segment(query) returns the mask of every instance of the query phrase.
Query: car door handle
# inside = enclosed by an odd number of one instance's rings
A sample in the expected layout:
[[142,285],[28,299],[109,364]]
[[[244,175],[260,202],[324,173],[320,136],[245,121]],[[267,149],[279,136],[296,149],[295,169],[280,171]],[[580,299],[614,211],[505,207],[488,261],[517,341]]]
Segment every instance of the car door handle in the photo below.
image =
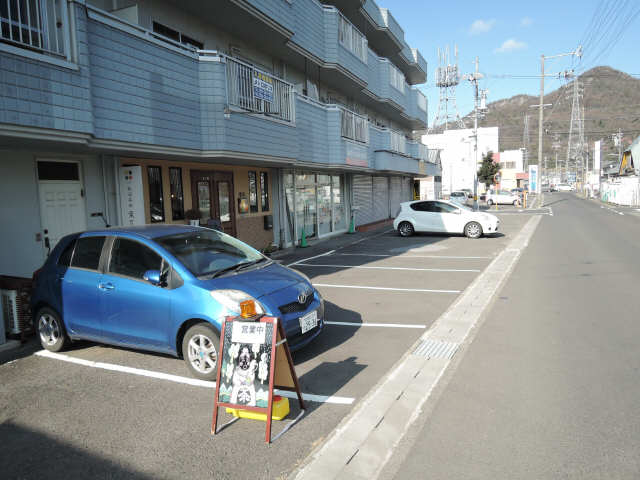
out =
[[100,283],[98,286],[99,289],[104,290],[112,290],[116,287],[111,283],[110,282],[108,283]]

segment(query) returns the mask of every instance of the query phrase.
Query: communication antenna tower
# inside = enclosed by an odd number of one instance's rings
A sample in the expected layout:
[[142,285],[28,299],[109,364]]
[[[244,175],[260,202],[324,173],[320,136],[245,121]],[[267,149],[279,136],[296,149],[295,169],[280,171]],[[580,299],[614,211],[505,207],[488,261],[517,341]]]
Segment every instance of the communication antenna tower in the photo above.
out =
[[585,144],[584,137],[584,112],[580,105],[581,100],[583,93],[583,87],[577,78],[573,84],[573,95],[571,117],[567,154],[566,167],[567,174],[569,170],[570,161],[573,164],[577,174],[578,165],[584,165]]
[[[447,130],[450,123],[455,124],[460,128],[466,128],[457,108],[455,90],[460,81],[460,75],[458,65],[458,49],[456,44],[454,47],[454,55],[455,63],[451,65],[448,45],[444,50],[438,49],[438,57],[439,65],[436,70],[436,85],[440,91],[438,109],[431,128],[429,131],[433,130],[437,125],[444,123]],[[451,102],[451,108],[448,106]]]

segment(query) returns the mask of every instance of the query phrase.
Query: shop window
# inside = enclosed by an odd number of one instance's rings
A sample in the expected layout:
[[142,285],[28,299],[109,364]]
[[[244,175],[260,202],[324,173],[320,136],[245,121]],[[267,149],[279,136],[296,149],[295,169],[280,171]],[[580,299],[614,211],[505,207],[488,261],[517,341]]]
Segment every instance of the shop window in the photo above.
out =
[[171,206],[172,210],[172,220],[184,220],[184,202],[181,167],[169,167],[170,183]]
[[250,212],[254,213],[258,211],[257,192],[257,179],[255,171],[248,171],[249,189],[249,198]]
[[269,206],[269,197],[268,176],[268,172],[260,172],[260,179],[261,201],[261,210],[264,212],[269,211],[270,207]]
[[157,166],[149,166],[147,169],[148,176],[150,219],[151,223],[157,223],[165,221],[163,198],[162,177],[161,167]]

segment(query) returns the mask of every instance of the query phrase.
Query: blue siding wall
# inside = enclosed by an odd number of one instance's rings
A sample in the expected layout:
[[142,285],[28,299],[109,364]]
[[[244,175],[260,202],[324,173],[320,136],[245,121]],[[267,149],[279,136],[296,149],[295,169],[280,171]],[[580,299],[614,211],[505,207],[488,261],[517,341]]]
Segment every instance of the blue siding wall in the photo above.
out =
[[296,28],[291,41],[303,48],[317,57],[324,60],[326,57],[325,50],[327,42],[325,40],[326,31],[325,33],[324,9],[319,3],[312,0],[297,0],[292,3]]
[[292,4],[284,0],[247,0],[247,2],[263,13],[289,30],[293,31],[295,27],[295,22]]
[[201,148],[200,133],[198,61],[194,58],[166,49],[98,22],[90,21],[88,30],[90,42],[91,75],[96,137],[126,141],[189,148]]
[[78,69],[74,70],[7,53],[0,53],[0,122],[25,126],[47,128],[84,133],[92,133],[92,112],[90,98],[90,87],[86,25],[86,18],[80,8],[75,8],[76,15],[78,50]]

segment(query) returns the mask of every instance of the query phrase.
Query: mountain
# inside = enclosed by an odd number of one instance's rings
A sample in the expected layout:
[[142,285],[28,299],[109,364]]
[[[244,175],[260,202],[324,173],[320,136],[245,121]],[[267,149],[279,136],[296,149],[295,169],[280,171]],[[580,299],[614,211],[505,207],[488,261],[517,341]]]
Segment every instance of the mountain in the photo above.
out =
[[[593,161],[593,142],[602,139],[602,163],[606,164],[617,159],[617,149],[614,145],[611,135],[620,128],[624,135],[623,144],[628,146],[640,133],[640,80],[625,73],[606,66],[600,66],[587,71],[578,77],[585,89],[582,101],[585,111],[584,131],[590,154],[589,161]],[[488,111],[483,119],[479,121],[479,126],[500,126],[500,151],[523,148],[524,115],[529,115],[530,163],[537,163],[538,137],[538,109],[529,106],[539,103],[539,97],[524,95],[517,95],[510,98],[496,101],[487,105]],[[544,103],[554,105],[545,108],[543,148],[543,153],[548,159],[547,167],[554,168],[555,162],[554,141],[558,144],[558,161],[562,165],[566,159],[571,115],[573,88],[573,80],[544,96]],[[473,125],[473,117],[469,115],[464,118],[466,126]]]

